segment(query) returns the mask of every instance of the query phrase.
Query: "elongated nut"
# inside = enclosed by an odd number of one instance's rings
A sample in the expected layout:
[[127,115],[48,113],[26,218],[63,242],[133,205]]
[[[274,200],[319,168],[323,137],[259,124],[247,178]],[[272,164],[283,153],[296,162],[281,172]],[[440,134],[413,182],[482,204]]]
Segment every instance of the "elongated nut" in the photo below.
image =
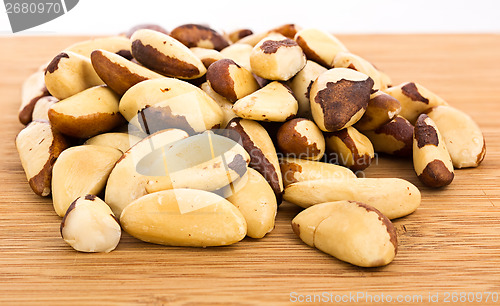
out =
[[32,116],[33,121],[34,120],[43,120],[47,121],[49,120],[48,113],[49,110],[52,106],[53,105],[59,101],[58,99],[52,96],[45,96],[38,99],[33,109]]
[[120,241],[121,235],[121,228],[112,211],[106,203],[94,195],[89,194],[79,197],[70,205],[62,220],[60,228],[61,235],[65,242],[69,244],[74,249],[81,252],[110,252],[114,250]]
[[453,162],[453,166],[457,168],[476,167],[481,163],[484,158],[486,151],[485,141],[481,130],[477,124],[469,115],[457,109],[450,106],[437,106],[430,110],[427,114],[435,123],[444,140],[447,149]]
[[334,161],[349,168],[354,171],[358,171],[363,170],[369,166],[375,155],[373,146],[369,139],[351,126],[336,132],[326,133],[325,138],[326,146],[330,162]]
[[85,90],[66,99],[60,101],[52,106],[47,113],[53,128],[66,135],[81,138],[87,138],[110,130],[125,122],[118,108],[119,100],[117,95],[112,90],[105,86],[97,86]]
[[243,239],[248,231],[245,219],[237,208],[225,199],[211,192],[191,189],[176,189],[157,192],[139,198],[126,207],[120,217],[120,222],[124,230],[134,237],[147,242],[173,246],[187,246],[200,247],[230,245]]
[[380,71],[376,68],[369,62],[365,59],[357,55],[347,52],[341,52],[337,53],[333,61],[332,66],[336,68],[349,68],[363,73],[369,76],[374,80],[374,84],[373,88],[378,90],[382,90],[387,88],[389,84],[385,83],[386,79],[385,75],[383,76]]
[[393,97],[381,91],[378,91],[370,96],[370,100],[367,107],[365,112],[361,118],[354,126],[357,129],[361,131],[374,130],[378,128],[392,120],[398,115],[401,110],[401,105],[399,101]]
[[208,83],[209,82],[204,82],[200,87],[203,91],[209,95],[219,106],[221,109],[223,113],[223,119],[221,124],[221,128],[222,127],[228,126],[227,125],[231,119],[237,117],[232,108],[233,108],[233,104],[224,97],[220,95],[213,90]]
[[325,150],[325,140],[322,133],[313,121],[302,118],[297,118],[286,122],[280,127],[277,133],[277,143],[279,150],[287,156],[304,159],[314,160],[318,160],[323,157]]
[[227,38],[228,38],[230,42],[235,43],[239,40],[245,37],[253,34],[253,31],[249,29],[239,29],[232,31],[227,34]]
[[333,68],[321,74],[313,83],[310,90],[310,99],[312,115],[316,123],[320,129],[326,132],[330,132],[337,131],[352,125],[358,121],[364,113],[369,102],[373,85],[373,81],[369,76],[351,69],[341,68]]
[[[110,174],[106,185],[105,196],[105,201],[111,208],[116,216],[119,217],[123,209],[134,200],[148,193],[146,187],[150,180],[155,181],[157,185],[163,182],[163,185],[171,184],[170,178],[164,174],[158,177],[149,177],[137,172],[137,165],[143,158],[154,150],[164,147],[167,148],[175,142],[188,137],[187,132],[177,129],[169,129],[160,131],[145,138],[129,149],[123,155],[117,162]],[[143,165],[147,165],[146,161],[143,161]],[[161,169],[165,169],[163,165]]]
[[396,116],[394,119],[387,123],[372,131],[363,131],[363,134],[369,138],[374,148],[375,152],[385,153],[392,155],[405,157],[408,156],[412,156],[413,146],[413,139],[414,127],[408,120],[400,116]]
[[454,170],[452,161],[444,140],[434,121],[426,115],[423,114],[418,117],[414,130],[413,151],[413,159],[414,169],[421,182],[430,187],[440,187],[448,185],[453,181],[454,175]]
[[88,58],[90,58],[92,51],[99,49],[114,53],[128,59],[132,59],[131,48],[131,42],[128,38],[121,36],[112,36],[108,37],[96,38],[75,43],[64,50],[79,54]]
[[115,164],[122,155],[122,152],[116,149],[102,146],[85,145],[68,148],[64,151],[60,155],[53,167],[52,186],[53,204],[55,212],[60,216],[63,217],[74,199],[85,194],[99,194],[104,188],[109,175]]
[[408,120],[413,124],[415,123],[419,115],[436,106],[441,105],[447,105],[447,102],[421,85],[413,82],[407,82],[396,86],[385,89],[384,92],[394,97],[401,103],[401,110],[399,114]]
[[163,75],[185,79],[195,79],[201,77],[206,73],[206,69],[201,60],[192,53],[187,47],[177,40],[172,37],[157,31],[146,29],[140,29],[133,34],[131,38],[132,44],[132,54],[137,61],[147,67]]
[[48,121],[41,121],[35,120],[26,126],[16,137],[16,147],[24,170],[31,189],[38,195],[43,196],[49,196],[51,189],[52,169],[54,163],[63,150],[68,147],[68,143],[62,135],[52,129]]
[[[229,123],[226,128],[227,130],[237,132],[241,139],[242,145],[249,154],[251,159],[249,165],[249,166],[258,171],[267,181],[275,193],[278,205],[282,202],[283,183],[279,166],[279,162],[274,144],[266,130],[257,122],[234,117]],[[233,135],[229,133],[228,137],[232,137]]]
[[241,43],[236,43],[229,46],[220,51],[220,54],[224,57],[232,60],[249,71],[251,71],[250,59],[250,55],[253,49],[253,47],[247,44]]
[[199,133],[212,128],[219,128],[223,118],[223,112],[217,103],[199,88],[184,81],[172,78],[163,78],[143,81],[131,87],[121,98],[119,108],[122,115],[132,124],[141,129],[148,134],[165,129],[172,128],[177,128],[182,129],[191,134]]
[[349,201],[338,201],[320,204],[302,211],[292,221],[292,227],[295,233],[307,244],[348,263],[363,267],[376,267],[390,264],[396,255],[398,242],[396,230],[391,221],[375,208],[359,202]]
[[233,111],[241,118],[264,121],[283,122],[290,119],[296,115],[298,108],[298,103],[297,101],[288,87],[280,82],[274,81],[260,89],[236,101],[233,106]]
[[414,212],[420,204],[421,198],[420,192],[414,185],[407,181],[396,178],[358,178],[354,179],[327,179],[304,181],[291,184],[286,187],[284,193],[284,199],[299,206],[306,208],[310,206],[326,202],[344,200],[357,201],[362,202],[374,207],[390,219],[400,218]]
[[95,71],[89,58],[70,51],[64,51],[66,52],[59,53],[48,65],[45,72],[45,84],[51,95],[61,100],[65,99],[84,90],[95,86],[104,84]]
[[161,147],[153,150],[136,164],[136,171],[141,174],[154,177],[167,176],[169,180],[163,179],[158,181],[153,179],[149,180],[145,188],[148,193],[173,188],[186,188],[213,191],[228,185],[245,174],[250,161],[250,157],[244,148],[238,143],[229,138],[214,134],[211,130],[176,142],[168,148]]
[[22,86],[21,99],[22,103],[19,109],[18,116],[19,120],[22,124],[26,125],[32,121],[33,119],[32,115],[34,108],[40,98],[50,95],[45,85],[44,72],[43,70],[38,70],[38,71],[29,76],[24,82]]
[[208,68],[206,77],[208,82],[213,90],[231,102],[234,102],[260,89],[259,85],[253,76],[251,72],[240,66],[230,59],[222,59],[215,62]]
[[347,48],[334,36],[322,30],[311,28],[303,29],[296,33],[294,39],[303,50],[308,59],[316,62],[324,67],[331,68],[333,60],[337,53],[341,51],[347,51]]
[[116,132],[110,132],[108,133],[100,134],[88,139],[84,143],[84,145],[96,145],[114,148],[119,150],[124,153],[134,145],[142,139],[137,136],[126,133]]
[[288,157],[280,158],[280,166],[283,179],[283,183],[285,187],[293,183],[304,181],[324,179],[352,179],[357,178],[355,174],[350,169],[343,166],[327,163],[294,158]]
[[144,67],[134,63],[119,55],[103,50],[98,49],[93,51],[91,54],[91,62],[96,72],[103,81],[114,91],[120,96],[124,94],[129,88],[138,83],[145,80],[157,78],[162,78],[165,77]]
[[300,71],[306,65],[306,57],[300,47],[294,40],[281,35],[267,37],[262,40],[254,47],[250,56],[250,62],[253,72],[260,77],[271,80],[287,81]]
[[303,69],[296,74],[288,83],[294,95],[298,102],[298,109],[297,116],[310,119],[312,118],[309,94],[310,89],[313,83],[319,75],[328,70],[315,62],[308,60],[305,65]]
[[218,51],[222,50],[229,45],[228,41],[220,34],[214,30],[208,27],[202,25],[196,24],[185,24],[175,28],[171,31],[170,36],[171,36],[190,48],[193,47],[200,47],[210,49],[214,49]]
[[266,180],[260,173],[250,167],[247,172],[248,179],[241,178],[233,183],[235,191],[231,196],[227,197],[227,200],[237,207],[244,217],[247,223],[247,235],[252,238],[261,238],[274,229],[275,219],[277,212],[277,205],[276,198],[272,189]]
[[216,50],[212,49],[208,49],[199,47],[193,47],[189,49],[202,61],[202,62],[207,69],[213,63],[224,58],[221,53]]

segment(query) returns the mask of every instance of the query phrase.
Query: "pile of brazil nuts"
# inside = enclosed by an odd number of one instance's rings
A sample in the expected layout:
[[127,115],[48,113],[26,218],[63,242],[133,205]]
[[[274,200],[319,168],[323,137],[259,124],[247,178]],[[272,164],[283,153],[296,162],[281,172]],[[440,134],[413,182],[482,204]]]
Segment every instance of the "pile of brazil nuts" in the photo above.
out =
[[169,32],[158,25],[139,25],[122,34],[83,41],[67,47],[44,64],[26,80],[23,86],[19,120],[27,126],[17,135],[16,145],[29,185],[38,196],[51,196],[55,212],[63,218],[60,227],[62,238],[76,250],[84,252],[111,252],[119,243],[122,230],[143,241],[172,246],[208,247],[234,244],[245,237],[262,238],[273,230],[278,206],[284,200],[305,208],[292,221],[293,232],[308,245],[354,265],[365,267],[383,266],[391,262],[397,253],[397,235],[391,220],[411,214],[420,205],[421,193],[412,183],[398,178],[366,178],[361,172],[369,166],[377,153],[412,158],[416,175],[426,186],[438,188],[452,183],[455,169],[478,166],[485,156],[485,142],[481,131],[472,118],[420,84],[409,82],[393,86],[389,77],[363,58],[350,52],[337,38],[325,31],[288,24],[258,34],[246,28],[223,34],[203,25],[184,24]]

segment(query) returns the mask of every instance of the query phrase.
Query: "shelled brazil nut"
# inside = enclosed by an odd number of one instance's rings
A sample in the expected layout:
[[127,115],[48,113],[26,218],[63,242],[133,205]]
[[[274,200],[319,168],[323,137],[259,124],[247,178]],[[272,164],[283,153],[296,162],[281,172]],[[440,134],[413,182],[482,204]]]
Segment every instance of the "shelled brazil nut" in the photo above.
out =
[[412,81],[393,86],[391,78],[368,61],[369,55],[351,52],[338,38],[326,31],[287,23],[259,33],[245,27],[224,33],[205,25],[186,23],[170,30],[154,24],[138,25],[117,35],[81,41],[57,52],[23,83],[19,121],[26,126],[16,138],[16,146],[30,186],[37,195],[48,196],[52,190],[54,211],[63,218],[61,233],[65,241],[80,252],[108,252],[115,249],[120,239],[121,228],[138,239],[163,245],[204,247],[234,244],[246,237],[263,238],[274,229],[278,207],[283,199],[304,208],[292,221],[292,229],[305,243],[344,261],[363,267],[383,266],[395,259],[398,237],[390,220],[407,216],[419,207],[422,195],[416,186],[404,179],[368,177],[363,169],[378,162],[378,152],[413,160],[415,172],[425,185],[436,187],[451,184],[456,168],[477,167],[485,157],[485,141],[479,126],[470,116],[451,106],[436,93]]

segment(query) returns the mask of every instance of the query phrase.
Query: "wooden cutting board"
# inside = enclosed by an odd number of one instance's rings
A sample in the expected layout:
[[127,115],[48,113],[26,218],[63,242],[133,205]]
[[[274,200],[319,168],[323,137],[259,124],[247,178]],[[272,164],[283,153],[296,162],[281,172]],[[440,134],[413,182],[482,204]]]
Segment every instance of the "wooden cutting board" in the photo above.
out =
[[[0,65],[1,121],[4,125],[0,134],[1,152],[0,185],[6,188],[0,193],[0,304],[106,304],[201,305],[218,303],[222,305],[285,304],[307,299],[309,295],[321,295],[322,301],[368,304],[391,298],[393,302],[405,300],[410,304],[429,304],[429,294],[440,303],[454,299],[453,293],[472,292],[485,301],[489,291],[500,295],[500,195],[499,180],[500,158],[500,35],[355,35],[339,37],[351,51],[367,58],[392,77],[394,84],[406,81],[418,82],[443,97],[452,105],[470,114],[483,130],[487,145],[486,159],[479,168],[459,170],[452,185],[440,190],[431,190],[422,186],[413,173],[411,161],[381,157],[366,172],[366,177],[399,177],[409,180],[422,190],[422,205],[414,214],[394,221],[398,231],[399,247],[397,258],[387,267],[367,269],[349,265],[305,245],[291,232],[290,221],[301,209],[287,202],[280,207],[275,230],[263,239],[246,239],[232,246],[207,249],[167,247],[144,243],[125,234],[116,250],[108,254],[90,254],[78,253],[65,244],[59,233],[60,218],[53,212],[51,201],[34,195],[27,184],[14,144],[15,135],[24,127],[17,120],[21,84],[35,69],[49,60],[65,47],[86,37],[0,37]],[[487,305],[495,299],[495,294],[490,294]]]

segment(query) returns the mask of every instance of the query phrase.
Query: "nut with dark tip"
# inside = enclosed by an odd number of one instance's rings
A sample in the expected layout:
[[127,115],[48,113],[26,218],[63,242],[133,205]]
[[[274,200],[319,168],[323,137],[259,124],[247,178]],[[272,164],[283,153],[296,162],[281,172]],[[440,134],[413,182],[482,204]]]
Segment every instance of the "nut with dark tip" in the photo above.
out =
[[323,157],[325,150],[325,140],[322,133],[313,121],[302,118],[297,118],[286,122],[280,127],[277,133],[277,144],[280,151],[287,156],[303,159],[314,160],[318,160]]
[[364,131],[362,133],[369,138],[374,148],[375,152],[405,157],[411,157],[413,148],[413,137],[414,127],[410,122],[403,117],[397,115],[396,118],[374,130]]
[[33,119],[33,112],[38,100],[46,96],[50,96],[50,94],[45,86],[44,71],[41,69],[29,76],[24,82],[22,86],[21,97],[21,105],[19,109],[18,116],[20,122],[25,125],[29,124]]
[[193,47],[200,47],[210,49],[214,49],[219,51],[230,45],[229,44],[228,41],[220,34],[214,30],[206,26],[197,24],[185,24],[175,28],[171,31],[170,36],[171,36],[185,45],[190,48]]
[[370,96],[370,100],[367,107],[365,112],[361,118],[354,126],[357,129],[361,131],[374,130],[378,128],[392,120],[398,115],[401,110],[401,105],[399,101],[393,97],[381,91],[377,91]]
[[363,170],[369,166],[375,155],[373,146],[369,139],[358,131],[353,127],[349,127],[335,132],[325,133],[325,139],[328,157],[330,162],[334,162],[345,166],[354,171]]

